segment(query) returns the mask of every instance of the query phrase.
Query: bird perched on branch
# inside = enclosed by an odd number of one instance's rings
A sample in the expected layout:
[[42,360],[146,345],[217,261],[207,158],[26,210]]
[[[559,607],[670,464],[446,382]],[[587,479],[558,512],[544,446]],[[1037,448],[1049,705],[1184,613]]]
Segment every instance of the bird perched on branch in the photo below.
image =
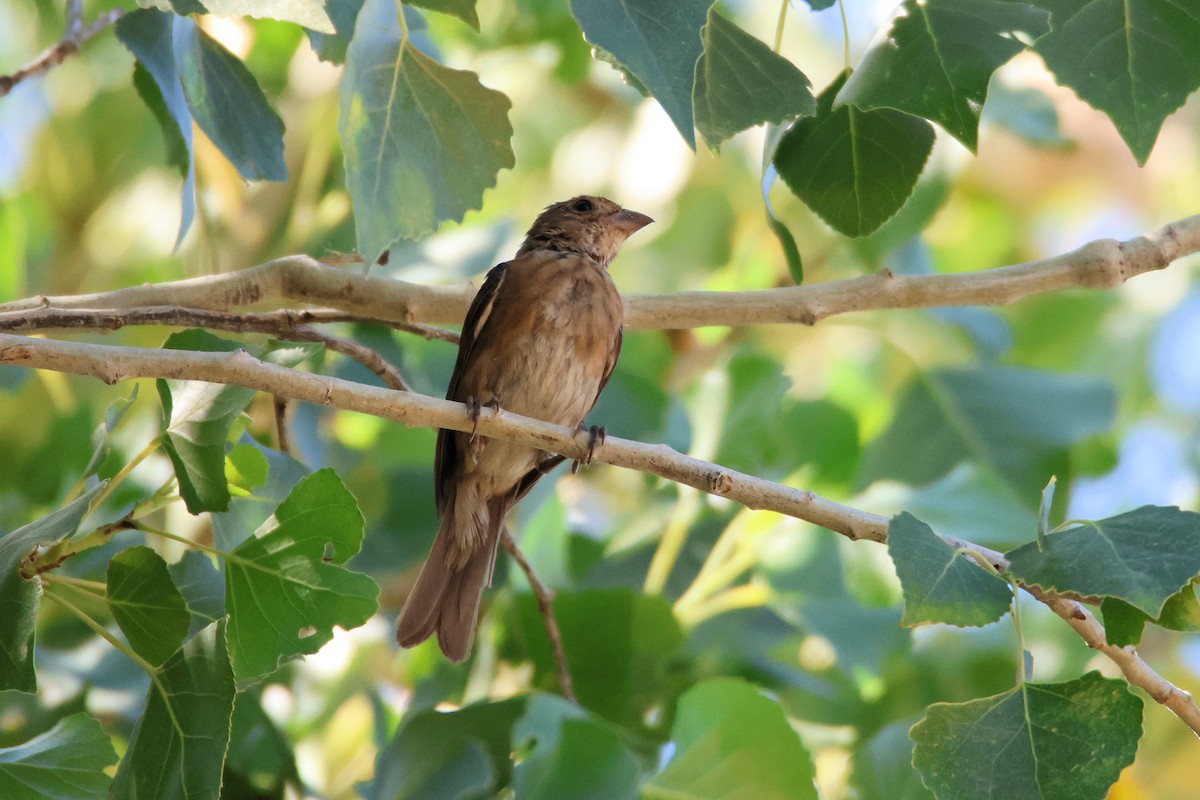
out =
[[[623,301],[606,270],[625,240],[653,220],[602,197],[582,196],[549,206],[535,221],[513,260],[492,268],[468,311],[446,399],[467,403],[476,422],[483,406],[572,427],[580,427],[612,373],[622,346]],[[454,661],[464,660],[470,652],[483,588],[490,582],[506,513],[547,471],[565,459],[531,447],[443,429],[438,434],[435,467],[436,506],[442,520],[433,546],[399,618],[396,641],[411,648],[436,633],[441,650]],[[590,451],[603,436],[603,429],[593,428]]]

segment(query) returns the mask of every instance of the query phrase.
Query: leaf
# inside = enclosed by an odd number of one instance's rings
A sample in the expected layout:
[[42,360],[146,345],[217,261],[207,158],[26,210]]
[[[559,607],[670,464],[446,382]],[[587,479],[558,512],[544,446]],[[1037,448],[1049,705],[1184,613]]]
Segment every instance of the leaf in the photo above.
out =
[[913,762],[928,787],[940,798],[971,798],[977,800],[1101,800],[1124,767],[1132,762],[1140,736],[1142,700],[1131,694],[1123,681],[1106,679],[1094,671],[1076,680],[1054,684],[1023,684],[1005,693],[964,703],[937,703],[930,706],[924,718],[909,732],[915,743]]
[[525,749],[524,756],[514,769],[512,785],[515,796],[527,800],[582,800],[601,797],[607,800],[633,800],[638,797],[639,762],[623,744],[616,730],[590,716],[578,706],[554,695],[535,695],[529,699],[526,712],[513,728],[513,747]]
[[886,726],[856,748],[853,755],[853,770],[851,784],[859,791],[861,800],[934,800],[933,796],[923,784],[911,761],[913,743],[908,734],[909,723],[901,722]]
[[98,426],[92,435],[93,450],[92,455],[82,473],[82,477],[86,478],[96,474],[101,469],[111,450],[109,441],[112,433],[137,398],[139,388],[136,383],[128,398],[119,398],[111,402],[105,411],[105,421]]
[[888,108],[935,121],[972,151],[976,152],[979,119],[994,71],[1027,47],[1026,43],[1049,30],[1049,14],[1033,5],[1009,0],[905,0],[887,35],[870,48],[835,100],[864,110]]
[[636,77],[660,103],[687,143],[695,150],[695,124],[693,112],[693,93],[697,62],[705,49],[700,35],[713,0],[678,0],[669,4],[656,0],[571,0],[571,9],[588,42],[609,52]]
[[461,221],[466,211],[480,207],[484,190],[494,185],[498,171],[515,165],[510,142],[513,130],[507,116],[511,103],[505,95],[481,85],[475,73],[446,68],[419,51],[409,39],[402,39],[395,4],[386,0],[365,0],[348,53],[341,84],[339,129],[343,145],[347,184],[353,199],[358,249],[370,263],[400,238],[418,238],[447,220]]
[[[172,462],[179,485],[179,491],[190,513],[198,514],[204,511],[224,511],[228,506],[230,497],[224,469],[226,441],[233,423],[254,397],[254,389],[203,382],[159,379],[156,384],[168,420],[163,447]],[[243,348],[238,343],[217,337],[204,331],[194,329],[171,334],[163,345],[165,349],[217,352],[234,352]]]
[[273,528],[239,545],[226,560],[226,601],[229,614],[229,639],[234,671],[240,685],[246,685],[275,670],[284,661],[317,651],[332,637],[335,624],[348,630],[363,624],[377,610],[379,588],[371,578],[345,569],[343,564],[361,548],[364,522],[356,501],[334,471],[326,467],[301,480],[275,512]]
[[799,119],[783,136],[774,155],[774,165],[787,186],[829,225],[847,236],[860,236],[872,232],[898,211],[912,193],[934,143],[934,130],[923,120],[889,109],[864,111],[848,106],[833,107],[834,99],[848,77],[845,72],[817,97],[817,116]]
[[82,712],[62,719],[50,730],[19,745],[0,749],[0,795],[7,800],[102,800],[107,797],[112,779],[103,771],[118,760],[110,739],[96,719]]
[[785,224],[775,216],[772,208],[767,207],[767,221],[769,228],[779,242],[788,266],[789,274],[796,285],[801,285],[804,279],[803,264],[799,250],[794,237]]
[[1038,6],[1051,11],[1051,31],[1037,40],[1034,46],[1059,84],[1072,88],[1079,97],[1108,116],[1140,164],[1146,163],[1163,123],[1200,85],[1200,60],[1194,56],[1200,49],[1200,6],[1179,0],[1030,0]]
[[1041,90],[1030,87],[1012,87],[994,77],[989,88],[987,103],[983,110],[982,121],[987,124],[998,125],[1016,134],[1034,146],[1059,150],[1068,150],[1074,147],[1075,142],[1063,133],[1055,103]]
[[1032,507],[1066,447],[1109,429],[1115,414],[1116,399],[1108,381],[1018,368],[989,366],[967,369],[937,370],[918,374],[901,394],[891,426],[867,446],[858,485],[889,477],[920,486],[938,478],[967,458],[1001,476]]
[[474,704],[453,712],[423,711],[406,715],[394,738],[379,751],[373,780],[359,786],[363,800],[457,800],[494,796],[497,789],[507,783],[511,769],[512,728],[526,706],[526,698],[514,698],[498,702]]
[[284,158],[282,121],[266,100],[256,80],[240,61],[201,29],[188,17],[178,17],[173,20],[171,35],[176,67],[188,105],[196,122],[214,144],[247,180],[287,181],[288,172]]
[[211,514],[214,542],[219,549],[229,551],[247,540],[271,517],[279,503],[283,502],[300,480],[311,473],[306,467],[287,454],[263,446],[243,431],[241,439],[235,448],[244,446],[253,447],[266,459],[268,466],[267,481],[248,495],[232,497],[228,510]]
[[37,685],[33,659],[36,616],[42,592],[40,581],[24,579],[19,572],[27,558],[39,547],[55,543],[74,534],[93,500],[102,487],[98,485],[67,505],[0,538],[0,690],[36,691]]
[[481,30],[476,8],[476,0],[408,0],[412,5],[422,8],[458,17],[477,31]]
[[676,752],[664,769],[645,784],[643,796],[649,799],[685,797],[701,797],[707,800],[801,800],[818,797],[814,784],[814,769],[811,758],[777,703],[763,695],[756,687],[739,680],[723,678],[701,682],[681,695],[671,735]]
[[[175,244],[178,250],[195,216],[195,169],[193,145],[192,119],[174,63],[170,34],[170,16],[147,8],[124,16],[117,22],[117,35],[137,57],[133,78],[136,89],[158,123],[163,136],[167,163],[179,170],[184,179],[181,202],[181,221]],[[122,34],[123,24],[127,30]]]
[[225,616],[225,585],[223,577],[213,564],[209,556],[198,551],[188,550],[180,560],[168,566],[171,579],[184,599],[191,616],[191,624],[187,635],[192,636],[201,629]]
[[[598,589],[578,592],[558,592],[553,604],[577,698],[582,706],[619,725],[642,726],[648,709],[663,701],[668,662],[680,647],[683,637],[669,601],[660,596],[645,596],[628,589]],[[519,595],[520,630],[524,635],[536,671],[535,685],[549,688],[557,684],[556,666],[542,619],[531,594]]]
[[707,22],[702,30],[703,54],[696,63],[694,90],[695,124],[714,151],[727,139],[740,131],[764,123],[780,123],[798,116],[816,114],[816,105],[808,78],[789,61],[718,13],[714,8],[709,9]]
[[1010,587],[1004,580],[986,571],[970,556],[960,552],[942,539],[925,523],[906,512],[893,518],[889,525],[887,545],[904,593],[904,613],[901,624],[910,627],[926,623],[942,623],[960,626],[982,626],[998,620],[1008,611],[1012,598]]
[[1073,593],[1089,597],[1116,597],[1139,609],[1152,618],[1158,617],[1168,599],[1187,586],[1200,572],[1200,514],[1171,507],[1144,506],[1133,511],[1047,535],[1045,548],[1040,551],[1034,542],[1009,552],[1010,574],[1024,582],[1054,591]]
[[114,798],[142,797],[157,800],[183,800],[218,797],[229,738],[235,691],[233,675],[226,646],[226,625],[221,621],[205,628],[193,637],[159,669],[149,690],[144,713],[133,731],[128,748],[118,768],[111,793]]
[[115,619],[134,651],[155,666],[160,665],[180,648],[191,624],[191,615],[183,597],[173,583],[165,561],[148,546],[135,546],[122,551],[110,560],[107,571],[107,603]]
[[325,9],[325,0],[203,0],[203,4],[211,14],[224,17],[248,17],[274,19],[285,22],[290,22],[323,33],[334,33],[334,27]]

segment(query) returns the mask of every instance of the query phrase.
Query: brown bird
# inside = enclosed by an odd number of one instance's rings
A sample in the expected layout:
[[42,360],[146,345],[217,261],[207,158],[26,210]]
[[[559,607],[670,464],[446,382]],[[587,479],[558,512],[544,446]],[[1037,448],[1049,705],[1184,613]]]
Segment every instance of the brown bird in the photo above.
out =
[[[607,270],[626,238],[652,221],[647,215],[624,209],[605,197],[581,196],[549,206],[536,220],[514,259],[492,268],[468,311],[446,399],[467,403],[476,421],[483,406],[579,428],[610,377],[621,350],[623,313],[622,300]],[[463,661],[470,653],[483,588],[490,583],[505,515],[547,471],[565,459],[531,447],[443,429],[438,434],[435,465],[436,504],[441,521],[435,542],[398,620],[397,642],[411,648],[436,633],[442,652],[453,661]],[[592,428],[592,447],[603,436],[602,429]]]

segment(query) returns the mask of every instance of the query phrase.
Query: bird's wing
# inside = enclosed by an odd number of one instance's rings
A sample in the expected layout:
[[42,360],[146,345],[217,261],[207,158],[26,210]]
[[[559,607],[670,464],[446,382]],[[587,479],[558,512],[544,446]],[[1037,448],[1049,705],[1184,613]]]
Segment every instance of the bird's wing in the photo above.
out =
[[[504,262],[490,270],[485,281],[472,302],[463,325],[456,362],[446,395],[447,399],[460,401],[466,398],[458,397],[459,385],[481,331],[489,319],[493,305],[508,272],[510,262]],[[453,477],[459,466],[460,455],[455,445],[455,431],[439,429],[435,457],[435,497],[439,515],[443,513],[453,481]]]

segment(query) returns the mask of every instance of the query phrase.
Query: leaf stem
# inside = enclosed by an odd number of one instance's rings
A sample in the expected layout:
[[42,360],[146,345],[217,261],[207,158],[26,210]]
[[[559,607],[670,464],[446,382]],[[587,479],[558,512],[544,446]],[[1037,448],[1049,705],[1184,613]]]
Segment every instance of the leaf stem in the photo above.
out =
[[644,593],[649,594],[661,594],[686,540],[690,529],[690,522],[699,503],[699,492],[691,487],[680,486],[679,497],[665,531],[652,559],[644,585]]
[[852,69],[850,54],[850,39],[848,27],[848,22],[843,0],[838,0],[838,5],[843,25],[844,59],[845,70],[848,72]]
[[397,3],[397,14],[399,25],[401,29],[401,41],[403,42],[409,40],[409,30],[405,14],[405,7],[403,3]]
[[784,27],[790,0],[782,0],[778,17],[773,48],[773,51],[778,54],[781,49]]
[[759,581],[753,581],[720,592],[703,601],[692,604],[686,608],[680,608],[677,602],[677,615],[686,626],[694,626],[710,618],[729,611],[745,608],[759,607],[765,604],[770,596],[770,587]]
[[236,555],[173,533],[146,525],[140,522],[134,522],[137,530],[181,543],[189,547],[226,560],[257,567],[253,562]]
[[157,669],[126,645],[90,616],[73,604],[48,589],[42,595],[71,613],[98,635],[127,656],[153,677],[157,674]]
[[41,578],[55,582],[60,583],[66,586],[88,592],[90,594],[102,597],[107,594],[107,584],[103,582],[84,579],[58,574],[52,576],[48,574],[43,574]]
[[128,476],[135,468],[158,448],[162,440],[161,436],[156,436],[129,462],[111,479],[92,503],[90,508],[98,509],[111,494]]
[[1018,674],[1018,683],[1024,685],[1028,679],[1026,668],[1026,651],[1020,612],[1020,591],[1014,578],[1010,582],[1013,591],[1012,612],[1013,625],[1017,637],[1019,649]]

